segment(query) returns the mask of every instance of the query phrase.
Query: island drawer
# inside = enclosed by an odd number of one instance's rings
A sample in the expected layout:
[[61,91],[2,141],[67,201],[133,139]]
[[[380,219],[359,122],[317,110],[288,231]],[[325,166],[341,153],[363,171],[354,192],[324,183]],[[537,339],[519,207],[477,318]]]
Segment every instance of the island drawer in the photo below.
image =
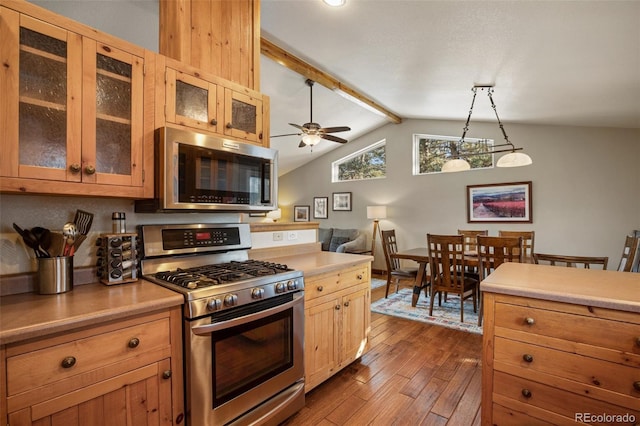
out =
[[335,292],[355,285],[369,282],[369,269],[367,264],[363,265],[359,265],[337,272],[328,273],[316,276],[305,278],[305,298],[308,300]]
[[124,327],[113,326],[101,326],[48,339],[44,339],[20,345],[9,345],[7,352],[7,393],[9,397],[16,394],[75,377],[83,377],[76,381],[80,384],[100,378],[100,374],[91,372],[102,368],[106,370],[108,366],[114,371],[134,369],[149,362],[147,355],[151,353],[163,358],[169,354],[171,344],[169,318],[153,318],[153,321],[123,321]]

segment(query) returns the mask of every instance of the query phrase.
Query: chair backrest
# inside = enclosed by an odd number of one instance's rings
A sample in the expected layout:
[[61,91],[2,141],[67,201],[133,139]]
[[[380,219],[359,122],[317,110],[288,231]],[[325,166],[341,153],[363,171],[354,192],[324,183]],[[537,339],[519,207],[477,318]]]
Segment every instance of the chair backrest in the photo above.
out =
[[458,234],[463,235],[464,239],[464,250],[467,252],[476,252],[477,250],[476,241],[476,237],[479,235],[488,236],[488,230],[462,230],[458,229]]
[[638,266],[640,263],[640,237],[629,235],[626,237],[624,246],[620,261],[617,269],[618,271],[629,272],[633,271],[638,273]]
[[503,263],[508,262],[514,262],[523,263],[523,238],[520,236],[515,237],[485,236],[477,236],[478,260],[478,271],[481,281],[485,278],[499,266]]
[[381,230],[382,238],[382,243],[387,269],[388,272],[394,271],[400,269],[400,260],[396,258],[392,258],[391,255],[397,253],[397,242],[394,228],[390,230]]
[[595,265],[600,265],[603,270],[607,269],[608,257],[575,256],[559,255],[538,253],[534,253],[534,262],[537,264],[548,264],[553,266],[580,267],[588,269]]
[[464,274],[462,273],[465,269],[464,254],[464,237],[461,235],[437,235],[427,234],[427,242],[429,257],[430,269],[432,280],[432,286],[442,288],[450,289],[450,291],[460,293],[464,287]]
[[522,262],[527,263],[534,263],[533,257],[534,249],[535,231],[507,231],[499,230],[499,236],[504,237],[522,237],[523,241],[523,258]]

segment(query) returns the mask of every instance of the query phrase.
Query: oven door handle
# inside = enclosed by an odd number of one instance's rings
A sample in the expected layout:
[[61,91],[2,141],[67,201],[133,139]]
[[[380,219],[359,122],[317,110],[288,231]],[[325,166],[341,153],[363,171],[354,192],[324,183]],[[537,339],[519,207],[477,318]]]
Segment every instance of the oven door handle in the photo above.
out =
[[284,304],[255,313],[218,323],[209,324],[201,326],[192,327],[191,332],[196,335],[207,335],[214,332],[255,321],[284,311],[294,306],[299,303],[302,303],[304,299],[304,292],[298,292],[293,295],[293,300]]

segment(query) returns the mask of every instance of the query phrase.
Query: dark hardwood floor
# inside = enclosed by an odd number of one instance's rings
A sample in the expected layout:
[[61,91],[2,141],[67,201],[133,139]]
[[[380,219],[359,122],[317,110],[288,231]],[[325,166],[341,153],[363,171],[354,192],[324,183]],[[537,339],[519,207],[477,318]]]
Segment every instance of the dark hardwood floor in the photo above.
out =
[[[439,425],[460,426],[480,424],[481,368],[482,336],[394,317],[372,313],[371,321],[370,350],[358,360],[306,395],[306,406],[282,425],[307,425]],[[372,290],[372,302],[384,296],[384,287]]]

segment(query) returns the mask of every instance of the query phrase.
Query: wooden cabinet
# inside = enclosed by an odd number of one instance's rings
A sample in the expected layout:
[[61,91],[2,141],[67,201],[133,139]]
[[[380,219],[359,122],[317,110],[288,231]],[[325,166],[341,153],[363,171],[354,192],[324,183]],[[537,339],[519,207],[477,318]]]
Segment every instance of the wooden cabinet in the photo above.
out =
[[[600,307],[492,293],[485,290],[485,316],[483,374],[483,424],[573,424],[574,422],[636,424],[640,417],[640,314]],[[585,416],[611,416],[596,421]],[[584,281],[586,290],[589,283]],[[633,286],[627,290],[633,292]]]
[[225,137],[268,147],[269,99],[260,93],[168,58],[159,58],[158,63],[158,73],[165,76],[164,81],[157,89],[157,105],[165,105],[165,110],[159,109],[160,115],[156,117],[157,123],[169,123],[214,133]]
[[305,278],[305,392],[309,391],[360,357],[367,350],[370,327],[370,262],[341,270]]
[[[1,86],[3,95],[0,100],[0,143],[3,155],[0,160],[1,190],[15,192],[72,194],[132,197],[153,196],[152,175],[153,123],[152,104],[146,110],[149,119],[145,120],[145,90],[153,91],[153,73],[145,75],[145,64],[154,62],[152,53],[24,2],[11,1],[0,6],[0,37],[3,41],[0,52],[4,61]],[[145,167],[149,169],[149,179],[145,181]]]
[[26,425],[112,424],[127,425],[170,425],[183,418],[182,373],[181,361],[180,306],[167,311],[161,311],[103,325],[7,345],[3,350],[6,399],[3,403],[8,414],[8,424],[13,426]]

